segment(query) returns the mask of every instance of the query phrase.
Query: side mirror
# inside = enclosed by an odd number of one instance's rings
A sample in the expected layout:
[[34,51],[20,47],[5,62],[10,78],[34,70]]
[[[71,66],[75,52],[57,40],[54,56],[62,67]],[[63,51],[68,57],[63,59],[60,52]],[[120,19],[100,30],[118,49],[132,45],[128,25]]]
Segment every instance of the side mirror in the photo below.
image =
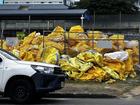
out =
[[0,58],[0,64],[2,62],[2,58]]

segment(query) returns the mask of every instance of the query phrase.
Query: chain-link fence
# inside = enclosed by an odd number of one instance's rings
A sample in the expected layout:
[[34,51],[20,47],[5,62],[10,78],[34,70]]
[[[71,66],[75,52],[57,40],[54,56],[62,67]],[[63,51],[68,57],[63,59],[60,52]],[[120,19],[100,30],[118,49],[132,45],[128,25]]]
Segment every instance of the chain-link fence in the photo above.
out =
[[[93,17],[92,22],[92,26],[96,29],[98,29],[103,30],[107,32],[111,31],[116,32],[122,33],[120,32],[127,33],[139,33],[140,31],[140,15],[139,13],[135,14],[122,14],[121,12],[115,15],[100,15],[96,14],[96,11],[95,14],[91,17]],[[85,27],[88,27],[88,24],[85,24]]]
[[[104,54],[104,53],[116,51],[125,50],[126,48],[124,47],[128,40],[130,41],[135,40],[139,41],[139,37],[140,35],[135,34],[140,32],[140,14],[136,14],[126,15],[119,13],[117,14],[119,15],[98,15],[94,14],[93,19],[94,20],[88,21],[84,21],[84,26],[85,32],[77,32],[79,33],[73,32],[69,32],[70,27],[81,23],[80,19],[78,20],[33,20],[30,16],[25,20],[1,20],[1,32],[0,30],[1,36],[1,40],[6,40],[7,39],[11,46],[12,44],[10,43],[17,44],[15,40],[18,40],[15,38],[8,38],[11,37],[16,37],[17,32],[22,32],[27,35],[34,31],[39,32],[40,32],[43,37],[42,41],[40,42],[43,42],[42,47],[42,49],[44,49],[49,45],[55,47],[60,50],[61,53],[73,56],[81,52],[90,50],[94,50]],[[52,31],[56,26],[61,26],[63,27],[65,31],[63,32],[58,32],[60,31],[55,32],[56,37],[49,38],[48,37],[46,41],[46,38]],[[124,38],[120,37],[119,33],[124,34]],[[116,34],[116,37],[111,39],[112,34]],[[103,30],[104,33],[100,32],[94,30]],[[3,46],[3,42],[1,41],[1,49]],[[139,42],[137,46],[138,48],[139,46]],[[133,34],[131,36],[130,32],[131,33]],[[48,42],[47,44],[45,43]]]
[[58,30],[51,31],[43,30],[43,33],[41,34],[37,32],[34,33],[34,36],[30,36],[33,34],[27,35],[25,36],[24,40],[18,40],[18,38],[16,37],[4,37],[5,41],[3,40],[1,40],[1,48],[3,48],[12,52],[12,51],[14,48],[21,51],[22,54],[25,50],[25,53],[28,52],[34,56],[31,57],[34,57],[33,61],[38,61],[36,58],[38,52],[42,50],[42,51],[38,57],[40,57],[39,59],[45,62],[46,57],[43,54],[47,52],[46,49],[51,50],[48,48],[56,48],[61,55],[65,54],[70,56],[73,57],[77,56],[78,54],[87,51],[93,51],[98,52],[104,55],[105,53],[109,53],[119,51],[125,50],[123,51],[129,50],[133,51],[132,57],[136,60],[137,63],[140,58],[139,56],[140,50],[139,48],[140,44],[140,35],[128,34],[109,33],[104,33],[100,31],[97,31],[89,30],[86,32],[81,32],[78,30],[76,30],[80,32],[66,31],[67,30],[61,31],[56,31]]

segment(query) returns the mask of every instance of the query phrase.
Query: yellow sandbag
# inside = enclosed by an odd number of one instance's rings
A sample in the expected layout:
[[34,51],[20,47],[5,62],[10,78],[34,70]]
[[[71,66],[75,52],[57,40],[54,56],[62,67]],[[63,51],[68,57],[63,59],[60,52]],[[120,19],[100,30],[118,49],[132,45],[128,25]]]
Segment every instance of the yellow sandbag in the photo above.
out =
[[73,67],[77,68],[79,71],[84,72],[91,68],[93,65],[92,63],[88,62],[88,63],[81,60],[75,57],[74,58],[70,58],[69,61]]
[[26,55],[26,51],[22,50],[20,50],[20,58],[23,59],[24,59],[25,55]]
[[119,75],[113,70],[106,66],[101,68],[106,72],[114,79],[119,79]]
[[134,69],[134,65],[135,63],[133,57],[133,55],[130,55],[133,53],[131,51],[127,50],[129,54],[129,56],[128,60],[125,60],[124,62],[126,66],[125,65],[125,69],[128,75],[133,78],[136,77],[136,73]]
[[61,52],[64,50],[64,43],[59,43],[51,41],[46,41],[45,44],[47,47],[53,47],[57,49]]
[[[85,41],[85,39],[88,39],[87,35],[83,33],[78,33],[74,32],[76,33],[72,32],[68,32],[70,33],[66,33],[65,36],[66,39],[73,39],[77,40],[77,42]],[[83,40],[82,41],[82,39],[83,39]]]
[[122,34],[113,34],[113,35],[108,38],[111,39],[120,39],[124,40],[124,35]]
[[83,74],[79,79],[82,80],[86,80],[84,81],[89,80],[94,80],[100,82],[105,81],[107,78],[107,74],[104,70],[99,67],[95,67],[94,65],[94,67],[88,70],[88,72]]
[[61,26],[57,26],[53,31],[52,34],[57,33],[64,33],[65,31]]
[[91,47],[86,44],[81,42],[82,43],[79,43],[75,46],[72,47],[72,49],[78,52],[83,52],[93,49]]
[[39,45],[38,53],[37,53],[36,57],[36,61],[41,62],[42,61],[43,63],[43,45]]
[[73,80],[79,79],[80,73],[75,71],[67,71],[66,73],[70,78],[75,79]]
[[31,43],[34,45],[40,45],[41,44],[43,40],[43,36],[42,35],[38,35],[40,36],[37,36],[33,39]]
[[56,33],[58,34],[54,33],[56,34],[47,34],[49,35],[44,37],[45,41],[49,41],[60,42],[64,41],[64,35],[62,34]]
[[[83,33],[78,33],[80,34],[77,34],[75,38],[80,40],[77,41],[81,42],[86,40],[84,39],[88,39],[88,36],[87,35]],[[82,39],[83,39],[83,40],[82,41]]]
[[123,50],[125,48],[124,35],[120,34],[115,34],[111,36],[110,35],[109,39],[112,40],[113,46],[112,46],[115,52],[116,51]]
[[35,61],[33,54],[31,51],[27,51],[29,52],[26,52],[24,57],[23,60],[28,61]]
[[85,72],[93,66],[94,65],[90,62],[85,62],[75,57],[73,58],[68,59],[70,60],[60,60],[59,62],[62,69],[66,71],[76,71]]
[[134,47],[130,49],[126,49],[126,51],[130,53],[131,57],[132,55],[133,65],[140,63],[139,62],[139,48],[138,47]]
[[58,34],[49,34],[47,37],[46,35],[44,39],[46,40],[44,41],[49,41],[60,42],[64,41],[64,35],[62,34],[56,33]]
[[100,82],[105,81],[107,78],[107,74],[104,70],[99,67],[93,66],[93,68],[89,69],[86,75],[87,75],[86,78],[84,74],[80,79],[83,80],[94,80]]
[[74,26],[70,28],[69,32],[72,33],[83,33],[84,31],[84,29],[79,25],[75,26]]
[[70,62],[69,60],[60,59],[59,62],[59,64],[62,70],[65,71],[69,72],[70,71],[78,71],[78,68],[74,67]]
[[43,59],[44,59],[46,63],[55,64],[57,64],[60,56],[59,53],[59,51],[55,48],[51,47],[47,47],[45,50],[43,55]]
[[117,62],[108,61],[104,61],[104,65],[110,68],[119,73],[119,71],[123,71],[124,69],[121,63],[122,62],[117,61],[119,62],[115,61]]
[[77,55],[78,58],[86,62],[93,62],[93,63],[98,65],[101,66],[102,66],[103,62],[103,58],[101,54],[87,51],[88,52],[84,52]]
[[84,62],[78,59],[78,61],[76,63],[80,66],[79,71],[84,72],[85,72],[91,68],[92,68],[93,64],[90,62]]
[[4,41],[2,45],[2,48],[8,51],[9,51],[9,46],[8,46],[6,41]]
[[68,60],[63,60],[63,59],[59,61],[60,67],[61,65],[62,70],[66,71],[66,72],[70,78],[76,79],[80,79],[80,77],[84,75],[86,71],[90,69],[91,67],[92,69],[93,64],[89,62],[88,63],[84,62],[79,59],[75,57],[74,58],[66,59]]
[[77,35],[76,38],[79,43],[83,43],[87,44],[88,40],[88,38],[86,34],[81,33]]
[[25,37],[23,41],[23,45],[31,44],[32,40],[35,38],[36,32],[33,32],[31,33],[27,36]]
[[121,80],[126,80],[126,77],[128,77],[128,73],[126,73],[126,71],[125,67],[126,67],[124,63],[116,60],[117,61],[111,61],[107,62],[109,61],[104,61],[104,65],[108,67],[112,70],[118,73],[120,81]]
[[88,34],[88,38],[93,39],[99,39],[104,38],[104,36],[102,32],[100,31],[89,31]]
[[93,79],[96,81],[100,82],[105,81],[108,77],[107,73],[101,68],[99,67],[94,67],[95,69],[93,72]]
[[128,52],[124,51],[117,51],[119,52],[108,53],[104,54],[105,58],[104,61],[104,65],[108,67],[119,74],[119,79],[122,80],[126,80],[126,78],[127,78],[129,74],[127,69],[124,67],[128,66],[124,64],[126,63],[123,62],[128,61],[129,56]]
[[32,45],[30,44],[23,44],[25,45],[22,44],[19,49],[21,50],[19,51],[25,50],[23,51],[28,51],[29,49]]
[[62,27],[58,26],[57,26],[51,33],[44,37],[45,41],[49,41],[47,40],[58,42],[64,41],[64,33],[65,31]]
[[93,80],[93,74],[85,73],[78,79],[84,81],[90,80]]
[[20,51],[16,49],[13,49],[12,52],[15,56],[20,57]]

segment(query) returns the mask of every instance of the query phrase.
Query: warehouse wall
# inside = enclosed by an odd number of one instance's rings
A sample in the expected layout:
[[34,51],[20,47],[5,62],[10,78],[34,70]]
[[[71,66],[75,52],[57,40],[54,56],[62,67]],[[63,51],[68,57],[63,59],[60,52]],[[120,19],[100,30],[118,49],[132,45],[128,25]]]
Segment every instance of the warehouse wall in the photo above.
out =
[[[140,12],[139,14],[129,15],[96,15],[92,20],[88,21],[85,20],[84,23],[84,28],[88,30],[90,29],[101,30],[108,32],[117,32],[134,33],[140,33]],[[59,25],[65,28],[65,29],[69,29],[70,27],[74,25],[78,25],[81,24],[80,18],[79,20],[31,20],[30,25],[28,20],[11,20],[1,21],[4,22],[4,26],[5,30],[16,30],[29,29],[29,28],[37,30],[37,29],[41,29],[48,30],[48,29],[52,30],[55,26]]]
[[[84,24],[85,29],[94,29],[92,28],[99,30],[112,31],[116,31],[120,30],[120,32],[124,31],[126,34],[126,32],[130,33],[128,32],[132,33],[130,32],[139,33],[140,31],[140,13],[136,14],[132,14],[130,15],[126,14],[128,15],[124,14],[112,15],[97,15],[93,16],[93,19],[89,21],[85,21]],[[76,22],[68,21],[67,25],[68,23],[68,27],[69,26],[76,24],[78,24]]]
[[99,27],[105,28],[103,27],[110,28],[112,27],[113,28],[119,28],[117,27],[122,28],[135,28],[140,26],[139,22],[140,24],[140,14],[129,15],[125,15],[123,14],[121,15],[99,15],[95,16],[95,18],[93,22],[93,23],[96,27],[97,28],[101,28]]

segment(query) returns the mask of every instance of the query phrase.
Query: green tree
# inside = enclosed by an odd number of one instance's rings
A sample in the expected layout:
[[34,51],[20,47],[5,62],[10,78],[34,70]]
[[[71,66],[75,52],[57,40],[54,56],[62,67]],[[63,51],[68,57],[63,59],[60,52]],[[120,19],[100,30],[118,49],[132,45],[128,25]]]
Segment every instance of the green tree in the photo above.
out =
[[90,5],[91,1],[89,0],[79,0],[81,1],[76,3],[78,9],[79,8],[88,9]]
[[92,15],[95,11],[97,15],[98,14],[117,14],[121,12],[122,13],[129,14],[134,13],[138,11],[138,9],[135,5],[134,3],[138,0],[82,0],[78,3],[77,4],[77,8],[87,8],[90,12]]

